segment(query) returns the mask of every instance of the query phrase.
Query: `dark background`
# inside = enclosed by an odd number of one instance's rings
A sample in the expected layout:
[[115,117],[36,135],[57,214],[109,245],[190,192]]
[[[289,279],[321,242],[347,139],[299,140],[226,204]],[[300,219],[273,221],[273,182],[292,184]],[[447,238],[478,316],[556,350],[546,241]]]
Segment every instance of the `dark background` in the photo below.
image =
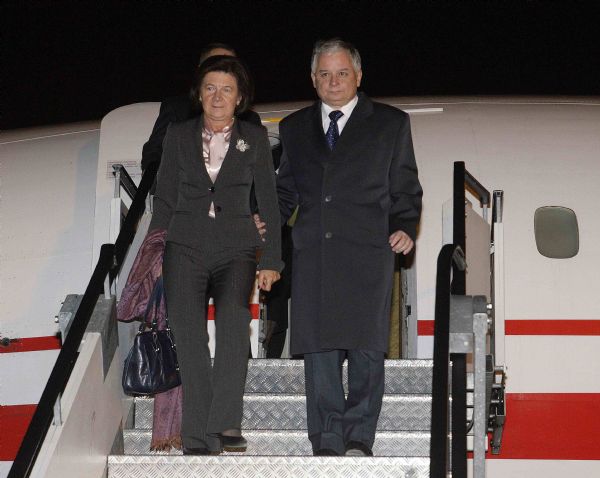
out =
[[401,95],[600,95],[600,11],[595,2],[489,1],[298,1],[82,1],[3,1],[0,8],[1,62],[0,129],[13,128],[99,118],[120,105],[143,101],[155,101],[187,91],[190,76],[202,45],[219,40],[233,45],[250,66],[256,80],[256,102],[292,101],[315,98],[309,77],[310,52],[315,39],[339,36],[356,44],[363,57],[363,90],[372,96]]

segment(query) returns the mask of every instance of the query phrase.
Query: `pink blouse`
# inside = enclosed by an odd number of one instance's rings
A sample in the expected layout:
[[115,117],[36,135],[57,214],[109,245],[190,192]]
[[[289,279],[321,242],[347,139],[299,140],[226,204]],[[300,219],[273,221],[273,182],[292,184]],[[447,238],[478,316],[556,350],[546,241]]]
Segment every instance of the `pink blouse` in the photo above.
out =
[[[214,184],[220,171],[223,161],[228,150],[231,137],[231,131],[232,125],[226,126],[222,131],[214,132],[205,125],[202,130],[203,156],[206,170]],[[214,202],[210,202],[209,217],[215,218]]]

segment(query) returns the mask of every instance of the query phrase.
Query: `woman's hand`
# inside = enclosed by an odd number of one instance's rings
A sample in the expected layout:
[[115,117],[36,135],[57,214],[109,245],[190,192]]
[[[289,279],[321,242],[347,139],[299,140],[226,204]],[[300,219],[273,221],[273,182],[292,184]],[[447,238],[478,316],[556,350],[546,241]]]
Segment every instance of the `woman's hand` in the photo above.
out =
[[272,270],[260,270],[258,274],[258,287],[262,290],[266,291],[270,291],[272,284],[280,279],[280,273],[276,271]]
[[263,222],[259,215],[259,214],[256,213],[252,215],[254,222],[262,241],[265,242],[266,240],[264,236],[264,235],[267,231],[266,230],[266,223]]

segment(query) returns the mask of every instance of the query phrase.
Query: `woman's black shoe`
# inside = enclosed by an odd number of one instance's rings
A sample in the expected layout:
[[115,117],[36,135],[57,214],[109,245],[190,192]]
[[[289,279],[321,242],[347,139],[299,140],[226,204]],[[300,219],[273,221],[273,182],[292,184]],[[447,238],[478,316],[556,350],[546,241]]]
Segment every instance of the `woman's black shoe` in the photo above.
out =
[[241,453],[247,451],[247,440],[242,436],[234,436],[220,435],[222,447],[224,451],[231,452],[239,452]]

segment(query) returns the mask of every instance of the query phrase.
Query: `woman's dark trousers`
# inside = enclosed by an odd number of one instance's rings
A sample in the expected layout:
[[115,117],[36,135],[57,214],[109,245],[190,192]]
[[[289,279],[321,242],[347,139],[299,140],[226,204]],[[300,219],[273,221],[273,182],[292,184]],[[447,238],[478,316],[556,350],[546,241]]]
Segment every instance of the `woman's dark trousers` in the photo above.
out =
[[[213,451],[220,451],[220,441],[215,435],[227,429],[241,428],[243,397],[248,362],[250,313],[248,307],[251,291],[255,280],[256,264],[254,248],[244,250],[217,248],[211,251],[201,251],[167,241],[163,263],[163,273],[170,326],[174,333],[183,388],[182,423],[182,441],[186,448],[206,447]],[[216,332],[214,364],[211,368],[206,311],[206,297],[209,287],[215,304],[215,320]]]

